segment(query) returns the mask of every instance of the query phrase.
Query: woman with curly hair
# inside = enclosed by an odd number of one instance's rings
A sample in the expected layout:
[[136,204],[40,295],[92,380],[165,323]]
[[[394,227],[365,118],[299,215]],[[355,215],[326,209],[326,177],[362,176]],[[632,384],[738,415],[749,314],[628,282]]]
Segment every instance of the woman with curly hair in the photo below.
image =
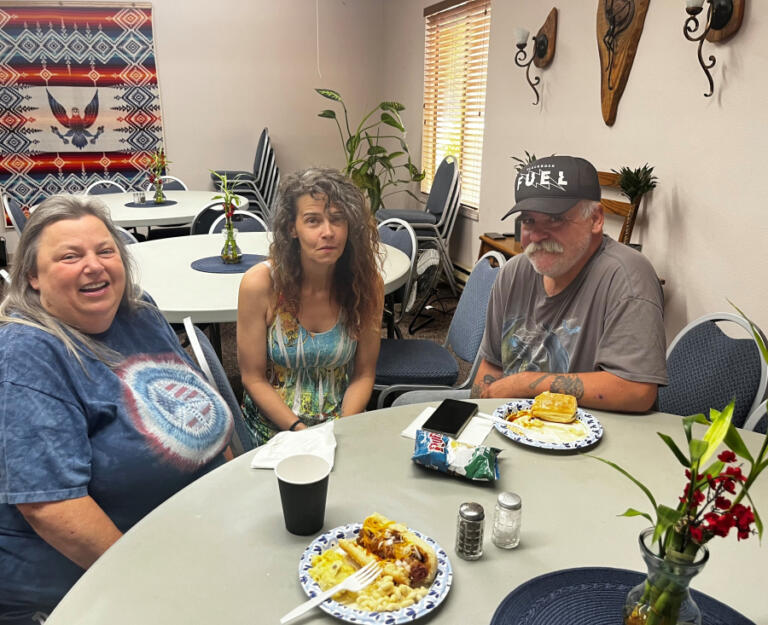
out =
[[273,222],[273,237],[267,262],[254,266],[244,275],[239,292],[237,334],[238,359],[244,388],[243,412],[256,444],[261,445],[281,430],[295,431],[331,419],[364,411],[371,394],[379,349],[384,287],[378,269],[378,234],[372,216],[359,189],[338,171],[327,169],[309,169],[290,176],[282,183]]

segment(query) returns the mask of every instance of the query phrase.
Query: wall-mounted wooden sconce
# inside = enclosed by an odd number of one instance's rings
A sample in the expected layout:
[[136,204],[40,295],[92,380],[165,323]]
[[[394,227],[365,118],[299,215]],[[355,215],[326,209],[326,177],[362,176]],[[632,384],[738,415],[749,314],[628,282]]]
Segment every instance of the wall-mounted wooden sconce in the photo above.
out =
[[536,95],[536,100],[531,104],[536,105],[540,102],[539,91],[535,88],[540,82],[540,77],[536,76],[532,81],[530,75],[530,67],[532,63],[541,69],[547,67],[552,61],[555,51],[557,24],[557,9],[553,7],[541,28],[533,39],[533,52],[526,61],[526,48],[528,41],[529,31],[523,28],[515,28],[514,33],[515,42],[518,49],[514,59],[517,66],[526,69],[526,79]]
[[720,42],[735,34],[739,29],[743,18],[744,6],[744,0],[708,0],[706,23],[702,32],[699,36],[694,35],[700,25],[697,16],[702,12],[704,0],[686,0],[686,11],[688,15],[684,25],[684,35],[689,41],[698,42],[697,54],[699,62],[709,82],[709,92],[703,95],[708,98],[713,94],[714,88],[713,78],[709,70],[715,65],[716,60],[713,54],[708,57],[708,62],[703,61],[702,48],[705,39],[711,42]]

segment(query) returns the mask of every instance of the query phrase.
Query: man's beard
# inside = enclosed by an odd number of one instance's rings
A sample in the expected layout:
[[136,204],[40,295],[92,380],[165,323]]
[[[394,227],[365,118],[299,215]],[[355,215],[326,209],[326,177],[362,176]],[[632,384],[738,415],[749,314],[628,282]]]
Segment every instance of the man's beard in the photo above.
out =
[[586,253],[590,245],[591,237],[588,232],[583,238],[576,241],[567,250],[557,241],[546,239],[540,243],[530,242],[523,251],[536,272],[550,278],[558,278],[571,270],[574,266]]

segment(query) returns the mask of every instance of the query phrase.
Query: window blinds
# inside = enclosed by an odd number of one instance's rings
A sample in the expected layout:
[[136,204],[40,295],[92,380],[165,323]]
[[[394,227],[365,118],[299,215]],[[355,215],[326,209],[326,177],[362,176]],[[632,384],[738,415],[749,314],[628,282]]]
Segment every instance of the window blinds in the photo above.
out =
[[470,0],[462,2],[454,0],[431,6],[423,11],[426,19],[425,32],[424,112],[422,143],[422,166],[426,174],[421,186],[421,191],[428,192],[437,167],[445,156],[451,154],[458,158],[462,179],[462,204],[479,207],[482,149],[491,7],[491,0]]

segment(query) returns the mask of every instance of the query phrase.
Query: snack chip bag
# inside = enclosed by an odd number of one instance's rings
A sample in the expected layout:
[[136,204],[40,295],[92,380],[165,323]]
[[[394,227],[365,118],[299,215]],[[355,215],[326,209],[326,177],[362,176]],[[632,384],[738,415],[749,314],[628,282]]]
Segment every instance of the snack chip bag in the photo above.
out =
[[475,446],[459,442],[447,436],[422,430],[416,430],[414,453],[411,459],[417,464],[449,474],[477,481],[492,481],[499,478],[497,456],[501,450],[497,448],[484,446]]

